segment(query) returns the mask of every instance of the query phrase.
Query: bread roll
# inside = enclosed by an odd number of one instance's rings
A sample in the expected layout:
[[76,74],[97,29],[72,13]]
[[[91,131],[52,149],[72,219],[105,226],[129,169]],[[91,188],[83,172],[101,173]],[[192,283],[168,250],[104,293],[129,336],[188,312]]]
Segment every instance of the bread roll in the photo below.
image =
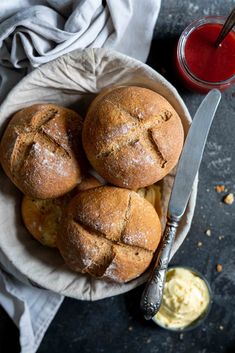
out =
[[57,236],[62,215],[64,210],[71,198],[75,196],[79,190],[85,190],[96,187],[102,185],[97,179],[92,176],[88,176],[74,189],[68,193],[59,198],[53,199],[34,199],[24,195],[22,202],[22,206],[21,208],[23,221],[26,227],[36,240],[37,240],[42,244],[46,246],[53,247],[57,247]]
[[22,202],[22,209],[21,207],[23,221],[26,227],[33,237],[37,240],[42,244],[46,246],[52,247],[56,247],[57,241],[57,235],[59,228],[60,221],[66,204],[71,197],[69,198],[69,193],[59,198],[53,199],[34,199],[24,195]]
[[81,180],[81,167],[83,160],[81,141],[81,135],[82,121],[79,115],[72,110],[51,104],[39,104],[23,109],[15,114],[10,121],[1,140],[0,149],[0,158],[3,169],[12,181],[22,192],[30,197],[43,199],[59,197],[74,188]]
[[183,127],[179,116],[167,100],[159,94],[148,89],[139,87],[119,87],[102,93],[95,98],[90,107],[84,122],[82,139],[84,148],[87,156],[94,169],[105,179],[109,182],[115,185],[131,189],[136,189],[153,184],[164,177],[176,165],[182,149],[184,137]]
[[76,190],[77,191],[82,191],[90,189],[101,186],[102,185],[100,181],[93,176],[89,176],[91,175],[84,177],[81,183],[77,185]]
[[68,266],[73,270],[78,272],[87,273],[93,276],[121,283],[126,282],[140,275],[148,268],[161,237],[161,225],[157,214],[154,208],[150,203],[133,191],[125,189],[108,186],[103,186],[80,192],[70,201],[61,222],[61,227],[58,236],[58,247]]

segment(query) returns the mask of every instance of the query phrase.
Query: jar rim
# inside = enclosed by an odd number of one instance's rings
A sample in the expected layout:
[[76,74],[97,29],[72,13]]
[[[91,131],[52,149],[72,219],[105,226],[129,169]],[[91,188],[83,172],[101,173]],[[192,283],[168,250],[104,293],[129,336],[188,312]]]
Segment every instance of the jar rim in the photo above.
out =
[[[185,56],[185,48],[186,42],[190,34],[197,28],[203,25],[208,24],[215,24],[213,23],[223,24],[227,17],[221,16],[205,16],[191,22],[184,30],[181,35],[178,42],[177,49],[177,55],[179,64],[181,68],[189,77],[195,84],[207,89],[215,88],[222,85],[228,85],[235,82],[235,74],[231,76],[225,80],[213,82],[214,81],[207,81],[200,78],[195,75],[191,70],[187,64]],[[231,30],[233,31],[235,35],[235,29]]]

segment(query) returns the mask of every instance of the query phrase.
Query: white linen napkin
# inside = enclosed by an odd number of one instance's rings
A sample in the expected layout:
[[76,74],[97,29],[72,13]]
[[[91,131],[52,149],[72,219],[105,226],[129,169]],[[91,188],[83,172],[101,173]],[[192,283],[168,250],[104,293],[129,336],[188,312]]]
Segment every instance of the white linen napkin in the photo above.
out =
[[[75,49],[89,47],[109,47],[131,56],[142,61],[146,60],[149,52],[154,26],[158,16],[161,0],[74,0],[0,0],[0,103],[12,87],[25,75],[36,67]],[[18,327],[20,331],[21,353],[33,353],[37,350],[46,330],[63,300],[62,296],[43,289],[38,288],[24,276],[13,266],[0,249],[0,303]],[[0,216],[0,231],[2,221]]]

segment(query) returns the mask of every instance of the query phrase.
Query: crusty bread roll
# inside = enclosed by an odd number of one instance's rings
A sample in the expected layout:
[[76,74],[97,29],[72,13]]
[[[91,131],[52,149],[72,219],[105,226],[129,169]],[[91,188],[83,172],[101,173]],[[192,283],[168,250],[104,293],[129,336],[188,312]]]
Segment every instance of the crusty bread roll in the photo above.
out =
[[10,121],[1,140],[0,149],[0,158],[3,169],[16,186],[25,194],[31,197],[43,199],[59,197],[74,188],[81,180],[81,166],[83,162],[81,139],[82,120],[78,114],[72,110],[51,104],[38,104],[23,109],[15,114]]
[[77,187],[68,193],[64,195],[59,198],[53,199],[37,199],[24,196],[22,200],[22,206],[21,208],[23,221],[26,227],[33,237],[41,243],[46,246],[53,247],[57,247],[57,236],[62,215],[66,206],[71,199],[73,197],[81,190],[85,190],[96,187],[101,186],[101,183],[97,179],[92,176],[88,176],[82,180],[82,181]]
[[87,157],[94,168],[101,176],[109,182],[115,185],[131,189],[136,189],[150,185],[163,178],[176,165],[182,149],[184,137],[183,127],[179,116],[167,100],[157,93],[145,88],[137,87],[119,87],[104,92],[97,96],[92,103],[89,109],[84,123],[82,136],[83,144]]
[[58,236],[58,247],[68,266],[75,271],[89,274],[96,277],[106,279],[117,282],[127,282],[143,273],[148,267],[161,238],[161,225],[157,214],[154,208],[150,203],[133,191],[125,189],[108,186],[102,186],[97,188],[79,192],[69,203],[65,213],[61,221],[61,227]]

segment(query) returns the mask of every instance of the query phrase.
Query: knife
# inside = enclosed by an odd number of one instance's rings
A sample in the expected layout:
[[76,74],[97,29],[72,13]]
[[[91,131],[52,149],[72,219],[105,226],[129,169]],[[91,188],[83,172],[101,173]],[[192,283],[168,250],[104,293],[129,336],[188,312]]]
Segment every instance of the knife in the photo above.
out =
[[195,115],[186,138],[179,162],[168,207],[168,211],[167,222],[161,242],[158,254],[154,256],[153,264],[153,269],[142,295],[140,306],[146,320],[151,319],[158,311],[161,304],[169,258],[172,247],[179,222],[184,214],[191,192],[193,183],[200,166],[201,161],[207,138],[212,122],[221,98],[220,90],[214,89],[209,92],[200,105]]

